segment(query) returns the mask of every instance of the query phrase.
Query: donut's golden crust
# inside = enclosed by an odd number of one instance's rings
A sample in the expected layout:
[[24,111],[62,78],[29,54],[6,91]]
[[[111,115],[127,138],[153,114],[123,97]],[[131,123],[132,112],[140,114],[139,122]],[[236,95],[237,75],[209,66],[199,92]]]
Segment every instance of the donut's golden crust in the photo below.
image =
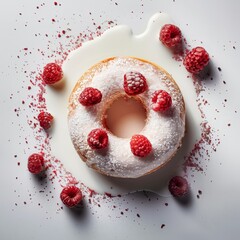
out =
[[[75,94],[74,94],[79,88],[83,90],[85,85],[89,83],[94,76],[96,69],[100,70],[104,67],[108,66],[109,62],[115,59],[115,57],[114,57],[103,60],[95,65],[94,65],[83,74],[78,81],[75,86],[69,98],[69,114],[68,116],[70,119],[73,114],[76,107],[76,105],[74,99]],[[181,106],[180,113],[180,117],[185,124],[185,104],[180,90],[178,86],[175,81],[169,73],[161,67],[151,62],[144,59],[133,57],[126,57],[126,58],[130,59],[128,58],[136,59],[141,61],[152,65],[162,72],[166,75],[168,80],[170,80],[173,84],[174,89],[171,91],[177,93],[181,100],[183,104]],[[181,147],[184,135],[179,142],[179,144],[176,148],[175,152],[167,159],[162,164],[148,172],[140,176],[139,177],[147,175],[152,173],[158,170],[167,164],[174,156],[177,152],[180,147]],[[94,163],[90,167],[103,175],[114,176],[105,172],[101,171]],[[76,150],[83,161],[86,162],[87,158],[83,150],[82,153],[80,150],[75,148]],[[116,92],[114,98],[104,104],[106,107],[110,105],[112,101],[118,97],[119,96]],[[98,121],[102,121],[104,117],[101,113]],[[127,177],[123,177],[119,176],[119,178],[125,178]],[[123,93],[119,93],[120,96]],[[148,111],[147,107],[146,110]],[[85,80],[88,79],[88,81]],[[83,82],[84,79],[84,84]]]

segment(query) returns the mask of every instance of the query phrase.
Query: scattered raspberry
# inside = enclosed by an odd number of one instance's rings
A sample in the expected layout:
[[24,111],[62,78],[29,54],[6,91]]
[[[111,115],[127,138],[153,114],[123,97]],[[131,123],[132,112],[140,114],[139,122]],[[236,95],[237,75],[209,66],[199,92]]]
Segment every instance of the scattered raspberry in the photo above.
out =
[[88,145],[93,149],[102,149],[107,147],[108,143],[108,137],[107,132],[101,129],[94,129],[89,133],[87,141],[88,141]]
[[81,93],[79,97],[79,102],[84,106],[91,106],[96,104],[100,102],[101,102],[102,96],[101,92],[97,89],[90,87],[88,87],[84,89]]
[[182,40],[182,36],[181,31],[177,26],[171,24],[167,24],[163,26],[160,32],[160,34],[159,38],[162,43],[168,47],[174,47],[179,44]]
[[53,84],[59,81],[63,78],[63,73],[62,69],[58,64],[54,63],[48,63],[44,68],[42,77],[44,82],[49,85]]
[[133,136],[132,137],[130,143],[131,150],[134,155],[138,157],[144,157],[148,155],[152,150],[152,146],[150,142],[145,136],[141,135],[135,135]]
[[147,90],[147,83],[146,79],[141,73],[137,72],[129,72],[124,75],[124,88],[125,92],[129,95],[136,95],[142,93]]
[[195,47],[197,48],[193,48],[190,52],[188,52],[185,58],[183,63],[188,72],[193,73],[198,73],[202,70],[203,70],[206,65],[208,64],[209,60],[210,60],[209,55],[205,49],[201,47]]
[[174,176],[169,182],[169,183],[168,187],[171,194],[176,197],[180,197],[184,195],[188,192],[188,183],[186,179],[180,176]]
[[40,112],[38,116],[39,123],[42,128],[46,130],[50,128],[53,120],[53,116],[50,113],[46,112]]
[[82,199],[82,193],[80,189],[78,187],[74,186],[66,186],[68,187],[64,187],[60,195],[60,197],[63,203],[70,208],[71,208],[77,205]]
[[33,154],[29,156],[28,161],[28,169],[31,173],[36,174],[38,174],[43,171],[44,167],[44,159],[42,155],[38,154]]
[[172,99],[169,93],[163,90],[158,90],[154,92],[152,98],[152,105],[151,105],[153,110],[156,111],[160,111],[160,112],[168,110],[171,107],[172,103]]

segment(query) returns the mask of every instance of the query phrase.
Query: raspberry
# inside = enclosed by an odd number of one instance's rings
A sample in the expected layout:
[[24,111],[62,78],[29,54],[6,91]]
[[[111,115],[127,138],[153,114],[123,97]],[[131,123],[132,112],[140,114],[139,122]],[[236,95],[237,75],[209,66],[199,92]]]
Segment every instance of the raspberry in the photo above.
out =
[[182,38],[181,30],[176,26],[171,24],[167,24],[163,26],[160,32],[160,34],[159,38],[162,43],[168,47],[174,47],[178,45],[181,42]]
[[44,68],[42,77],[44,82],[49,85],[53,84],[61,80],[63,76],[63,72],[61,67],[58,64],[54,63],[48,63]]
[[93,149],[102,149],[107,147],[108,143],[108,137],[107,132],[101,129],[94,129],[89,133],[87,141],[88,141],[88,145]]
[[102,96],[101,92],[97,89],[90,87],[88,87],[84,89],[81,93],[79,97],[79,102],[84,106],[91,106],[96,104],[100,102],[101,102]]
[[38,119],[41,127],[46,130],[50,128],[53,120],[53,117],[50,113],[46,112],[40,112],[38,116]]
[[39,174],[44,168],[44,159],[42,155],[38,154],[33,154],[29,156],[28,161],[28,169],[31,173],[35,174]]
[[77,205],[82,199],[82,193],[80,189],[78,187],[74,186],[66,186],[68,187],[64,187],[60,195],[60,197],[63,203],[70,208],[71,208]]
[[132,137],[130,143],[131,150],[134,155],[138,157],[144,157],[148,155],[152,150],[152,146],[150,142],[145,136],[141,135],[135,135],[133,136]]
[[146,79],[141,73],[137,72],[129,72],[125,74],[124,75],[124,88],[125,92],[129,95],[136,95],[144,92],[147,88],[147,86],[148,88]]
[[168,110],[171,107],[172,103],[172,99],[169,93],[163,90],[158,90],[154,92],[152,98],[152,104],[151,106],[154,111],[160,111],[160,112]]
[[206,65],[208,64],[209,60],[210,60],[209,55],[205,49],[201,47],[195,47],[197,48],[193,48],[190,52],[188,52],[185,58],[183,63],[188,72],[196,74],[203,70]]
[[184,195],[188,192],[188,183],[186,179],[180,176],[174,176],[169,182],[169,183],[168,187],[171,194],[176,197],[180,197]]

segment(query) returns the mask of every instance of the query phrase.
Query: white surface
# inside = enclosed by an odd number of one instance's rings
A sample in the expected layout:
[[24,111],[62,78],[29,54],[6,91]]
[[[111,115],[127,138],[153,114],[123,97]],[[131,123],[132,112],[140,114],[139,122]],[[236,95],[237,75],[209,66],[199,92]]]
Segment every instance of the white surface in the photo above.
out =
[[[53,2],[48,1],[41,7],[42,1],[9,1],[0,3],[1,56],[1,94],[0,98],[1,110],[1,137],[0,141],[1,151],[1,157],[0,166],[2,171],[0,185],[1,191],[0,210],[1,216],[0,227],[1,239],[83,239],[145,239],[151,237],[151,239],[236,239],[240,232],[238,225],[240,216],[239,204],[240,196],[239,184],[240,180],[239,168],[240,169],[238,140],[240,132],[239,127],[239,90],[238,69],[240,54],[238,23],[240,19],[239,11],[240,3],[236,1],[183,1],[144,1],[103,1],[99,3],[95,1],[61,1],[62,6],[55,7]],[[207,110],[207,119],[214,127],[221,140],[216,152],[211,155],[211,160],[202,163],[206,167],[204,173],[196,173],[190,178],[192,198],[188,204],[181,204],[172,198],[162,198],[151,194],[147,197],[144,193],[139,193],[120,198],[101,200],[100,205],[84,203],[84,208],[76,213],[64,207],[62,211],[58,195],[61,188],[57,182],[37,181],[26,170],[26,160],[29,154],[35,150],[36,141],[26,121],[26,113],[28,108],[24,111],[21,103],[28,91],[21,86],[28,86],[30,72],[50,61],[36,49],[43,49],[46,54],[48,47],[56,49],[59,41],[55,36],[63,29],[71,28],[74,36],[87,29],[96,30],[92,22],[101,23],[108,20],[115,20],[119,24],[130,25],[135,33],[140,33],[145,29],[148,19],[157,11],[167,12],[182,30],[183,34],[192,46],[200,44],[206,48],[212,57],[214,80],[205,83],[206,90],[203,94],[208,101]],[[16,117],[14,109],[21,106],[20,116]],[[204,192],[197,198],[198,190]],[[26,47],[31,50],[26,52],[22,49]],[[52,23],[51,18],[56,19],[56,24]],[[221,67],[222,71],[218,72],[217,67]],[[49,59],[54,60],[56,55]],[[162,224],[167,225],[161,229]],[[13,93],[13,99],[9,98]],[[29,111],[28,115],[34,115]],[[49,37],[45,37],[46,32]],[[169,205],[165,206],[166,201]]]

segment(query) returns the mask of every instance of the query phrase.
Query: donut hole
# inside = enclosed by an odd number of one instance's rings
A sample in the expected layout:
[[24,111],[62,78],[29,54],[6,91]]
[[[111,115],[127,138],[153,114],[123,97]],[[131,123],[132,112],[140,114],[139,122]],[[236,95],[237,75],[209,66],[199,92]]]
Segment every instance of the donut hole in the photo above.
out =
[[147,111],[145,106],[143,102],[137,97],[132,97],[125,95],[120,95],[113,100],[107,107],[105,111],[103,123],[106,128],[113,134],[118,137],[123,138],[128,138],[135,134],[139,133],[144,127],[146,123],[147,115]]

